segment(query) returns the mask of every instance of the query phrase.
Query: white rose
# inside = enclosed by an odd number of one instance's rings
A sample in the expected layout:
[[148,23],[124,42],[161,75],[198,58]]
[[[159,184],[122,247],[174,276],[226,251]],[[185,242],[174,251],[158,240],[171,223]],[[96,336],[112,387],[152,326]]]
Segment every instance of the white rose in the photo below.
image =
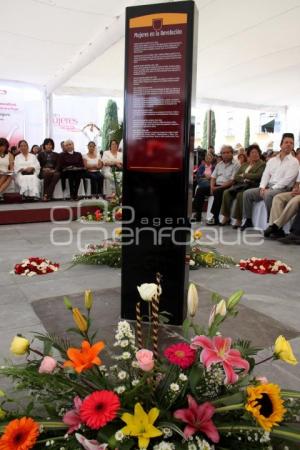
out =
[[141,297],[144,301],[151,301],[158,298],[156,297],[161,294],[162,290],[161,289],[157,284],[153,283],[145,283],[140,286],[137,286],[138,291]]

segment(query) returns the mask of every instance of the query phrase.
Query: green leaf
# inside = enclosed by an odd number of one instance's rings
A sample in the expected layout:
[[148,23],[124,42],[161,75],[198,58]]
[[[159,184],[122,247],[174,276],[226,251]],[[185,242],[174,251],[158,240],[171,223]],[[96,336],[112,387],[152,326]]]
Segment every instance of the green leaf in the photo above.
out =
[[23,415],[27,416],[30,416],[32,410],[34,405],[34,403],[32,400],[27,406],[25,410],[25,414]]
[[64,300],[64,303],[67,309],[72,310],[73,307],[71,302],[69,298],[65,296],[63,302]]
[[240,301],[243,295],[244,295],[244,291],[243,290],[239,290],[235,292],[228,298],[226,306],[228,311],[232,310]]
[[286,440],[299,443],[300,441],[300,433],[299,429],[294,428],[286,426],[284,427],[280,427],[272,430],[271,432],[271,436],[277,437]]
[[197,399],[198,396],[197,391],[197,387],[200,383],[203,376],[202,372],[199,366],[198,365],[194,365],[190,371],[189,378],[189,383],[191,390],[193,394]]
[[183,335],[185,339],[188,339],[189,335],[189,331],[191,324],[191,323],[190,319],[186,318],[184,321],[182,326],[183,330]]
[[223,300],[222,299],[222,296],[219,294],[215,292],[212,295],[212,302],[216,304],[220,302],[219,301]]

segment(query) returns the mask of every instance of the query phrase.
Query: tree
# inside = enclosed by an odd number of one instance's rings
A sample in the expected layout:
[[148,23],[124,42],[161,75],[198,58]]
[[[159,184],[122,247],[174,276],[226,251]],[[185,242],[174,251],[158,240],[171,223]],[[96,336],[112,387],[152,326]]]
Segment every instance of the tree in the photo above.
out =
[[211,110],[211,128],[210,140],[209,145],[215,147],[216,128],[216,125],[215,114],[213,110]]
[[208,111],[206,111],[205,117],[203,125],[203,130],[202,143],[202,147],[205,149],[209,148],[208,147],[208,115]]
[[245,126],[244,146],[244,148],[245,148],[249,147],[250,143],[250,120],[249,116],[247,116]]
[[215,114],[213,110],[210,110],[206,111],[203,127],[202,147],[207,149],[210,146],[215,146],[216,128]]
[[107,150],[109,146],[109,142],[111,141],[113,132],[114,132],[119,129],[118,116],[117,106],[116,102],[110,99],[107,104],[105,111],[105,115],[104,120],[102,131],[102,150]]

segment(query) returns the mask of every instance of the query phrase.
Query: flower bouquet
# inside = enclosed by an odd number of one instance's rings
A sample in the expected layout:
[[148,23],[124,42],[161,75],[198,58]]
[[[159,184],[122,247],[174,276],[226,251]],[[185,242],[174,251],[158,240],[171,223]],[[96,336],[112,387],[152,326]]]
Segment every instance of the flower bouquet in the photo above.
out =
[[37,275],[43,275],[58,271],[59,267],[59,263],[54,263],[47,259],[39,257],[29,257],[28,259],[24,259],[22,262],[15,265],[13,271],[10,273],[18,275],[31,277]]
[[265,275],[266,274],[282,274],[289,273],[292,269],[284,263],[279,260],[264,258],[259,258],[253,257],[246,260],[240,260],[238,266],[242,270],[248,270],[254,273]]
[[194,270],[200,267],[215,268],[229,268],[235,264],[234,259],[230,257],[222,255],[213,248],[209,246],[204,246],[198,242],[202,237],[203,235],[200,229],[198,229],[193,232],[193,240],[191,244],[191,249],[189,257],[189,261],[190,269]]
[[[214,303],[207,328],[202,328],[193,321],[199,304],[195,285],[190,286],[188,296],[189,317],[184,322],[183,337],[160,351],[158,345],[159,327],[159,307],[162,288],[159,273],[155,282],[137,286],[141,299],[136,305],[135,333],[128,321],[119,322],[115,335],[114,350],[105,355],[106,347],[104,342],[96,337],[97,331],[93,330],[92,313],[93,298],[91,291],[86,291],[84,301],[85,313],[73,306],[69,299],[65,297],[65,305],[73,316],[75,327],[67,331],[81,336],[80,346],[72,346],[69,340],[48,334],[36,333],[34,341],[30,343],[25,337],[17,336],[12,340],[11,351],[17,355],[27,355],[27,363],[0,368],[0,374],[13,378],[17,389],[26,391],[19,406],[13,407],[17,400],[4,397],[0,405],[0,450],[58,449],[62,450],[131,450],[141,449],[166,450],[197,450],[268,449],[299,448],[300,432],[296,425],[299,420],[300,392],[282,390],[278,385],[253,375],[253,369],[260,363],[254,358],[257,351],[248,341],[235,341],[220,334],[219,327],[228,316],[235,316],[243,291],[238,291],[225,300],[214,294]],[[289,343],[280,335],[268,359],[279,358],[291,364],[297,363]],[[148,336],[145,340],[141,311],[142,301],[148,305]],[[44,345],[42,351],[35,346],[36,339]]]
[[121,244],[120,240],[121,234],[121,228],[116,228],[113,233],[114,237],[111,239],[104,240],[101,244],[88,244],[84,252],[78,255],[74,255],[72,261],[73,265],[81,264],[94,265],[106,265],[110,267],[121,268]]
[[87,222],[110,222],[121,221],[122,219],[122,208],[113,202],[109,202],[111,203],[105,204],[108,206],[103,206],[103,208],[99,208],[97,209],[93,212],[89,212],[84,216],[80,216],[79,221],[84,223]]

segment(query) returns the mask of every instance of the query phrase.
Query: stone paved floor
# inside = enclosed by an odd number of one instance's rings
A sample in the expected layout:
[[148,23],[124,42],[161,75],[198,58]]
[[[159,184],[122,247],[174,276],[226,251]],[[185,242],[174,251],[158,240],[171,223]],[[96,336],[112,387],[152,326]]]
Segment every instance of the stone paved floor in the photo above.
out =
[[[8,348],[12,337],[18,332],[28,335],[30,331],[44,329],[30,304],[37,300],[67,294],[82,293],[86,288],[97,289],[120,287],[120,270],[105,267],[79,266],[69,269],[72,255],[78,251],[78,243],[82,240],[81,245],[102,240],[105,231],[111,232],[114,227],[113,223],[104,225],[102,232],[92,226],[83,225],[77,222],[55,225],[57,229],[54,234],[54,239],[61,244],[69,238],[71,242],[67,245],[54,245],[51,241],[51,231],[53,227],[50,223],[0,226],[0,302],[1,310],[0,333],[0,359],[10,356]],[[228,295],[239,287],[245,290],[244,304],[258,313],[266,314],[282,323],[283,328],[288,327],[300,333],[300,290],[299,273],[300,266],[299,247],[284,246],[276,242],[269,241],[261,245],[254,246],[244,242],[235,242],[236,232],[227,227],[222,232],[227,244],[222,243],[215,245],[221,252],[236,258],[255,256],[267,256],[280,259],[292,266],[293,272],[287,275],[262,276],[240,271],[235,267],[227,270],[217,269],[203,269],[190,272],[190,279],[201,286]],[[15,263],[29,256],[44,256],[63,264],[61,271],[46,276],[29,278],[14,276],[9,274]],[[292,368],[277,361],[269,371],[270,375],[276,373],[278,378],[291,386],[300,388],[300,375],[298,366]],[[295,351],[300,360],[300,338],[296,338],[291,341]],[[258,332],[254,328],[253,335]]]

